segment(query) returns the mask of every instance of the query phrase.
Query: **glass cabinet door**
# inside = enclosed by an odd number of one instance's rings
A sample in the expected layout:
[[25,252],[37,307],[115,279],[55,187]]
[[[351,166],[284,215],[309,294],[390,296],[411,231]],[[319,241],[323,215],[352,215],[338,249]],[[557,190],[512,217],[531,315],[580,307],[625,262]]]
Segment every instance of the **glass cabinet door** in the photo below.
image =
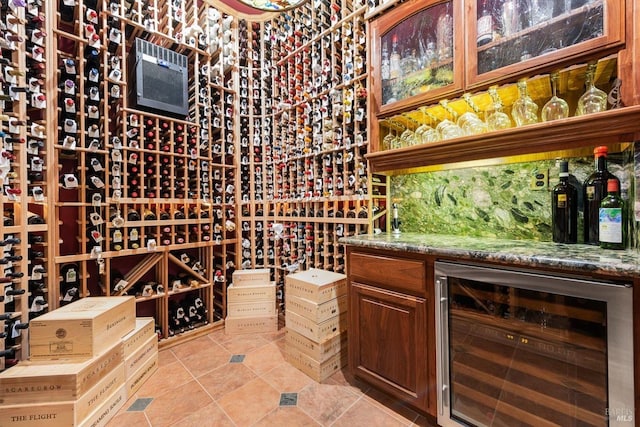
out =
[[373,69],[372,79],[377,113],[383,113],[437,98],[461,88],[462,84],[462,67],[460,63],[462,50],[457,51],[463,40],[458,31],[462,6],[460,2],[446,1],[435,1],[419,2],[414,0],[401,5],[371,23],[371,38]]
[[467,83],[472,86],[541,68],[547,68],[570,58],[574,61],[582,55],[591,55],[596,51],[605,50],[621,43],[624,35],[624,2],[608,0],[470,0],[470,16],[477,18],[475,24],[468,25],[467,45],[469,50],[468,59],[476,65],[467,67]]

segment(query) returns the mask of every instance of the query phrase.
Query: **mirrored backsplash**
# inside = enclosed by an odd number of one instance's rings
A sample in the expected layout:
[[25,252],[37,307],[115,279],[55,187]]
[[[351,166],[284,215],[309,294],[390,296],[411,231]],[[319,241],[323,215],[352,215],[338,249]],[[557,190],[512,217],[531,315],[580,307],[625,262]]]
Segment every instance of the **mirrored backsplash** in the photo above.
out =
[[[521,163],[503,164],[400,175],[391,177],[391,201],[398,204],[402,231],[480,237],[489,237],[543,241],[552,241],[551,204],[551,191],[558,182],[559,158],[555,160],[543,160]],[[608,155],[608,169],[620,179],[623,195],[629,208],[629,217],[633,218],[634,185],[633,172],[633,143],[625,151]],[[577,187],[580,195],[579,206],[579,242],[582,242],[582,184],[594,169],[594,157],[569,157],[570,182]]]

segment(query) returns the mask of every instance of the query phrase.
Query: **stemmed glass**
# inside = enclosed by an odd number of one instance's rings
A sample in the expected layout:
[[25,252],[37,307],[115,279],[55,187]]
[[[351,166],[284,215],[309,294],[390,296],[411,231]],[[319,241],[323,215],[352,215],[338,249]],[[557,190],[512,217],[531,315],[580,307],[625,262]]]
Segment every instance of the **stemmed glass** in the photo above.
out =
[[569,116],[569,106],[565,100],[557,96],[557,90],[559,78],[559,72],[552,72],[550,76],[552,91],[552,98],[542,107],[541,116],[543,122],[566,118]]
[[517,82],[517,86],[519,93],[519,97],[512,106],[512,115],[517,127],[522,126],[539,122],[538,121],[537,113],[538,109],[537,104],[530,98],[527,92],[527,83],[525,79],[522,79]]
[[586,86],[587,88],[585,92],[579,99],[575,115],[577,116],[604,111],[607,109],[607,94],[596,87],[594,82],[597,63],[593,61],[588,64],[586,74]]
[[465,136],[465,132],[455,123],[457,120],[457,114],[448,104],[448,100],[440,100],[440,105],[450,114],[453,120],[445,119],[440,122],[437,126],[436,129],[439,133],[442,140],[450,139]]
[[479,117],[479,109],[473,100],[470,93],[466,93],[462,95],[466,103],[472,110],[464,113],[458,118],[457,125],[468,135],[473,135],[485,133],[489,130],[487,126]]
[[492,100],[492,105],[490,110],[487,110],[486,118],[486,122],[489,130],[498,130],[510,128],[512,124],[510,117],[502,111],[502,102],[497,90],[497,86],[492,86],[487,90]]

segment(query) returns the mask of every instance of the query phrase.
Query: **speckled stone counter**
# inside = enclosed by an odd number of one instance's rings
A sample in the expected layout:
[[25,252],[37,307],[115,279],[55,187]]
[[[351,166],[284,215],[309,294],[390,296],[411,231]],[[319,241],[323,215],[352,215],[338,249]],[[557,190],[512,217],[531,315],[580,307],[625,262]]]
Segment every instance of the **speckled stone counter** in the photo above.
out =
[[531,267],[563,269],[573,273],[589,274],[594,273],[625,277],[640,277],[640,255],[636,252],[628,250],[624,251],[604,250],[596,246],[582,245],[557,244],[552,242],[540,242],[524,240],[509,240],[414,233],[403,233],[398,236],[384,233],[376,236],[362,235],[341,238],[340,243],[356,246],[428,254],[428,255],[454,257],[463,260],[480,262],[485,261],[499,262],[519,267]]

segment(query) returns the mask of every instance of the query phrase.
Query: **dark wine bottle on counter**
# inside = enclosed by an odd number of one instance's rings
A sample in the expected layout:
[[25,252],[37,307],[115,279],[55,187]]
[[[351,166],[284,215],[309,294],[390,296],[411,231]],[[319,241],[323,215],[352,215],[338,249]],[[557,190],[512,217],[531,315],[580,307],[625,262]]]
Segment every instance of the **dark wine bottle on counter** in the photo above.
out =
[[577,243],[577,220],[578,192],[576,188],[569,183],[568,161],[562,161],[560,164],[560,182],[553,188],[552,197],[552,217],[553,241],[557,243]]
[[599,146],[594,149],[596,171],[591,174],[584,183],[583,188],[584,212],[584,243],[595,245],[599,245],[599,213],[600,205],[607,193],[607,181],[614,178],[618,183],[619,189],[619,182],[618,178],[607,170],[607,161],[606,159],[608,150],[606,146]]
[[600,246],[605,249],[624,249],[626,233],[625,226],[625,213],[623,200],[620,196],[619,181],[615,179],[609,179],[607,183],[607,196],[602,200],[599,211],[599,232]]

